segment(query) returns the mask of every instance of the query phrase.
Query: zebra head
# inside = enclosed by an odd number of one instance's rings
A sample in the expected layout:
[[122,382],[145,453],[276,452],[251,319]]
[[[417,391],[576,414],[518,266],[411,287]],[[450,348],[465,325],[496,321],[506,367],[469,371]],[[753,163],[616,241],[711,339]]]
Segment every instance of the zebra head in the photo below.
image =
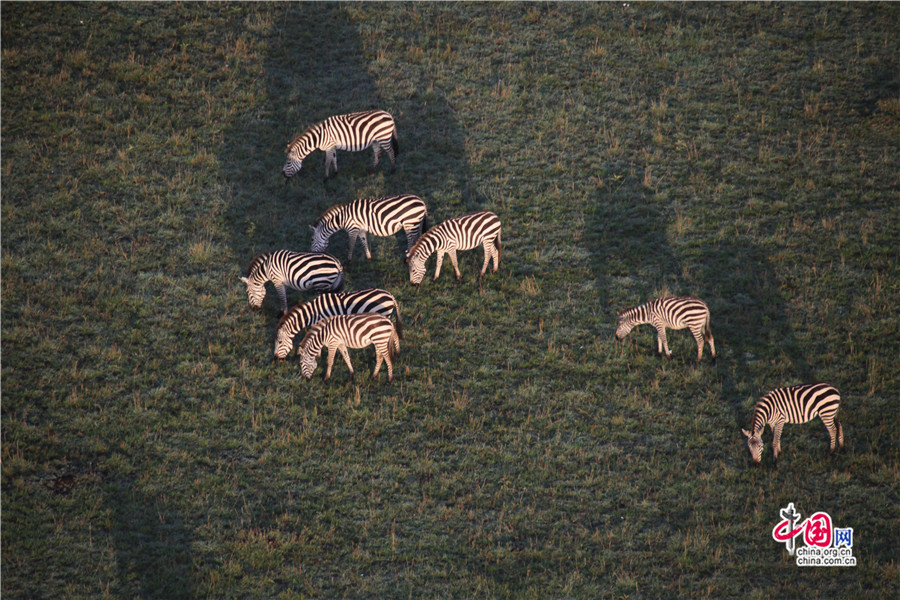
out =
[[618,312],[618,324],[615,335],[617,340],[622,340],[634,328],[635,324],[632,318],[629,310],[623,310]]
[[285,178],[288,179],[300,172],[302,167],[302,160],[294,157],[295,152],[289,152],[285,163],[283,167],[282,172]]
[[274,355],[275,359],[280,360],[285,359],[289,354],[293,348],[293,336],[290,332],[288,327],[280,327],[277,332],[275,344]]
[[421,252],[411,253],[416,249],[415,247],[406,253],[406,261],[408,265],[410,276],[410,282],[414,285],[418,286],[423,280],[425,273],[425,264],[427,257]]
[[310,227],[313,233],[313,237],[311,247],[311,252],[323,252],[326,250],[330,237],[341,228],[339,217],[344,206],[343,204],[339,204],[330,208]]
[[265,282],[257,282],[249,277],[240,277],[240,280],[246,284],[249,303],[252,308],[257,309],[261,308],[265,294]]
[[756,465],[760,463],[764,447],[761,437],[762,429],[755,431],[751,434],[748,430],[742,429],[742,433],[747,439],[747,445],[753,461]]
[[328,242],[333,232],[326,224],[320,221],[314,226],[309,226],[313,233],[312,232],[311,252],[324,252],[327,248]]

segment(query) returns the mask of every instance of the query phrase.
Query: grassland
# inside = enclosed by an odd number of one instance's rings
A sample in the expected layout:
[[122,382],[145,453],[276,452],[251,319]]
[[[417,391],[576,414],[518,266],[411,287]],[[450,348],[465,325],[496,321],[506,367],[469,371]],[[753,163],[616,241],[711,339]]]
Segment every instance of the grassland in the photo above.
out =
[[[900,11],[895,4],[34,4],[2,3],[2,593],[5,598],[201,598],[465,597],[488,598],[882,598],[898,596],[898,411],[900,171]],[[402,192],[423,196],[435,223],[482,207],[504,220],[502,270],[476,285],[481,250],[461,255],[462,284],[448,272],[414,290],[398,257],[405,241],[376,239],[373,261],[347,264],[348,288],[386,287],[403,306],[406,336],[394,384],[350,378],[339,362],[331,382],[301,382],[296,361],[270,362],[278,307],[271,291],[261,313],[251,312],[239,277],[255,251],[309,246],[309,224],[330,205],[361,197]],[[340,176],[323,186],[321,153],[306,160],[307,176],[283,181],[284,145],[305,127],[330,115],[379,107],[397,119],[401,149],[396,175],[365,175],[371,154],[339,154]],[[757,398],[773,386],[827,380],[841,389],[846,449],[830,458],[823,425],[786,426],[779,466],[772,465],[770,442],[761,468],[751,468],[741,435]],[[653,330],[641,327],[619,344],[613,337],[616,310],[664,293],[699,295],[710,305],[719,361],[693,365],[694,342],[686,332],[671,333],[672,361],[657,358]],[[799,569],[770,532],[788,501],[805,514],[828,511],[837,526],[854,528],[855,568]],[[357,372],[373,368],[372,350],[352,353]],[[331,251],[345,258],[347,236],[337,236]]]

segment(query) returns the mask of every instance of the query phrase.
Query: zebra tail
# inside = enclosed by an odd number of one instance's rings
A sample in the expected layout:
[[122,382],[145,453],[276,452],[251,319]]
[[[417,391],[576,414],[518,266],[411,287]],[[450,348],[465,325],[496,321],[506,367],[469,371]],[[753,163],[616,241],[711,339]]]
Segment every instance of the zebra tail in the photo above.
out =
[[502,256],[501,239],[501,234],[499,231],[496,240],[496,246],[498,253],[498,265]]
[[705,324],[704,329],[704,335],[705,341],[709,342],[710,339],[712,339],[712,334],[710,324],[710,319],[708,318]]
[[392,148],[395,156],[399,156],[399,146],[398,139],[396,133],[396,129],[392,133],[391,142]]
[[343,289],[345,281],[345,275],[343,271],[341,271],[337,280],[333,286],[331,291],[337,292],[341,292]]
[[400,351],[400,342],[398,333],[397,333],[396,328],[393,332],[389,341],[389,354],[392,360],[399,355]]

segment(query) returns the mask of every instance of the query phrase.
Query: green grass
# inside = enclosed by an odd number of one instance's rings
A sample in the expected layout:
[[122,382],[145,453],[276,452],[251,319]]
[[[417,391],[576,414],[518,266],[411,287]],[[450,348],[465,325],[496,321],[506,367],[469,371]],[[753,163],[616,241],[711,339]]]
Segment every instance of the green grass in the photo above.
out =
[[[891,597],[898,594],[898,410],[900,171],[900,13],[894,5],[442,4],[2,4],[2,594],[8,598],[381,597],[649,598]],[[352,352],[357,379],[338,361],[331,381],[302,382],[297,361],[270,362],[279,310],[271,288],[261,313],[250,311],[240,275],[258,250],[309,248],[309,224],[333,203],[394,192],[423,196],[434,222],[484,208],[504,221],[501,271],[475,283],[482,250],[461,253],[462,284],[448,270],[414,290],[399,259],[404,240],[374,239],[374,259],[346,264],[349,289],[382,286],[396,295],[404,312],[405,338],[393,385],[363,377],[375,365],[372,349]],[[334,114],[378,107],[396,116],[401,150],[396,174],[365,175],[372,154],[339,153],[340,176],[325,185],[322,153],[307,158],[305,176],[283,181],[284,146],[303,128]],[[751,468],[742,436],[756,399],[773,387],[818,379],[841,390],[846,449],[830,458],[822,423],[785,427],[780,465],[772,466],[770,431],[762,468]],[[646,326],[615,342],[615,311],[665,293],[700,295],[710,306],[719,359],[694,365],[695,344],[686,332],[670,332],[671,362],[655,357],[655,333]],[[788,501],[804,514],[827,511],[837,526],[854,528],[855,568],[799,569],[770,532]],[[344,260],[347,236],[337,235],[330,249]]]

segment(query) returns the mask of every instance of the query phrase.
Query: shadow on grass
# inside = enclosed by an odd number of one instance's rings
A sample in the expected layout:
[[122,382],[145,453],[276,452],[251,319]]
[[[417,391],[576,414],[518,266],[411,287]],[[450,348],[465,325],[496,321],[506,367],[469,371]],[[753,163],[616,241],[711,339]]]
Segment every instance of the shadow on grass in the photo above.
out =
[[[266,93],[249,115],[234,120],[234,127],[226,132],[222,159],[230,190],[225,214],[231,230],[233,248],[242,276],[254,253],[282,248],[308,252],[311,238],[310,227],[327,207],[361,198],[400,193],[420,194],[428,206],[431,227],[442,219],[480,208],[481,200],[471,189],[462,135],[442,94],[424,84],[425,66],[403,71],[404,82],[394,82],[389,99],[379,93],[359,32],[346,11],[339,4],[307,3],[299,4],[270,4],[252,8],[247,20],[268,27],[263,73]],[[372,151],[338,153],[339,175],[324,184],[324,153],[316,150],[304,161],[302,173],[286,181],[281,173],[287,144],[306,128],[333,115],[377,108],[393,113],[397,126],[400,150],[395,174],[389,174],[389,162],[384,155],[374,174],[367,173],[373,158]],[[376,252],[396,249],[396,259],[388,263],[358,259],[346,265],[347,289],[385,286],[385,278],[405,275],[406,266],[401,261],[406,242],[399,234],[396,241],[370,237]],[[332,239],[328,251],[346,264],[347,235],[339,232]],[[274,315],[272,299],[266,296],[266,314]],[[237,280],[234,293],[244,293]]]
[[[723,400],[731,408],[736,423],[744,423],[749,418],[743,399],[747,394],[740,371],[749,365],[775,363],[790,371],[789,381],[773,381],[771,387],[815,380],[815,374],[794,342],[789,309],[780,282],[763,249],[745,236],[731,237],[727,242],[704,250],[699,260],[688,263],[669,242],[668,228],[672,218],[639,183],[624,179],[619,187],[613,184],[607,192],[602,191],[593,211],[587,215],[589,233],[586,237],[599,296],[598,304],[607,308],[609,329],[615,327],[617,310],[643,303],[665,290],[674,295],[694,295],[706,301],[711,310],[711,326],[715,339],[718,359],[711,373],[721,383]],[[652,329],[641,338],[641,350],[656,356],[655,333]],[[709,347],[705,345],[703,364],[710,365]],[[741,365],[734,376],[730,367],[736,363]],[[777,356],[763,354],[777,348]],[[768,390],[752,390],[759,397]],[[645,345],[647,334],[653,338]]]
[[107,503],[117,523],[113,530],[113,540],[115,545],[119,579],[116,594],[125,597],[156,598],[194,598],[198,595],[195,587],[189,530],[178,513],[167,509],[163,500],[145,493],[131,482],[121,482],[113,488]]

